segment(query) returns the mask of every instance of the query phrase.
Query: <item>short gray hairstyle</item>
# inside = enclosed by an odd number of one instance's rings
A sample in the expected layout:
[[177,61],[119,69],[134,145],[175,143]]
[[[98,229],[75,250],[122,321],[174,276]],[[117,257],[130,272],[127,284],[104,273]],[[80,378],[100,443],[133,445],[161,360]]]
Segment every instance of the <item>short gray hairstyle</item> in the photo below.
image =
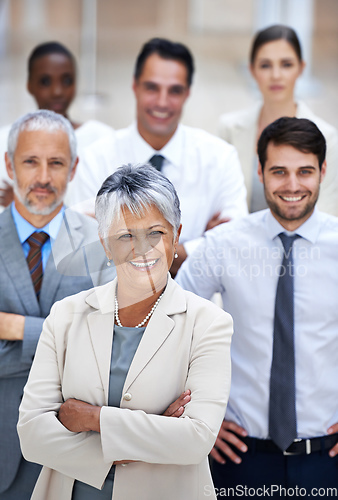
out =
[[171,182],[152,166],[148,164],[133,165],[129,164],[120,167],[104,181],[96,197],[95,212],[99,227],[99,233],[102,238],[107,238],[109,234],[109,229],[114,219],[120,219],[122,208],[126,208],[138,217],[142,216],[150,205],[155,205],[162,215],[172,225],[175,239],[180,225],[181,216],[180,203],[175,189]]
[[39,110],[34,112],[28,113],[22,116],[14,122],[10,130],[8,138],[8,145],[7,152],[13,168],[15,170],[14,161],[14,156],[19,136],[22,131],[36,131],[41,130],[49,132],[63,131],[68,135],[71,157],[71,168],[72,170],[77,157],[77,142],[74,130],[69,120],[61,115],[49,110]]

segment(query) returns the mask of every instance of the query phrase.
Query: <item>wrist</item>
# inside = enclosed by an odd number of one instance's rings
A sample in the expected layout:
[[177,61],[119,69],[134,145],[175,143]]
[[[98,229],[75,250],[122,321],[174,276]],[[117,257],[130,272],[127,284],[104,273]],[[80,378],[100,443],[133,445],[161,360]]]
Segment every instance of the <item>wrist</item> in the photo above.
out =
[[90,414],[89,425],[89,431],[92,431],[100,433],[100,419],[101,407],[97,406],[92,406]]

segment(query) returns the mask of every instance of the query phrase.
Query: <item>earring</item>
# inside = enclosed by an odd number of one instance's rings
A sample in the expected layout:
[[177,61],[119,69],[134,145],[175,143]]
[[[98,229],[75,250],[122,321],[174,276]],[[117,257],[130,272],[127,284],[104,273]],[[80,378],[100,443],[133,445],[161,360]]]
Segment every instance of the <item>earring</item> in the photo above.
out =
[[109,258],[106,264],[108,268],[109,267],[111,266],[111,261]]
[[178,257],[178,256],[177,252],[175,252],[174,257],[176,260]]

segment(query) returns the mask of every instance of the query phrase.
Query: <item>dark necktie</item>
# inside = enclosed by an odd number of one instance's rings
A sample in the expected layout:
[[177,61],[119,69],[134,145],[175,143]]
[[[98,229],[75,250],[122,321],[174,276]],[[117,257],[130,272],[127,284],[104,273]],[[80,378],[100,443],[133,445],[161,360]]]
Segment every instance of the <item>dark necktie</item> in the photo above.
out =
[[292,246],[294,241],[298,236],[288,236],[283,232],[279,236],[283,244],[284,250],[284,255],[277,287],[275,307],[273,347],[273,355],[271,368],[270,387],[269,420],[269,436],[281,450],[286,450],[297,437],[296,410],[295,401],[295,365],[294,342],[294,294]]
[[30,272],[33,284],[37,298],[39,299],[39,297],[42,281],[43,274],[42,259],[42,254],[41,250],[44,243],[49,239],[49,235],[43,232],[35,232],[26,240],[30,246],[30,250],[27,257],[27,262]]
[[156,154],[150,158],[149,163],[159,171],[161,171],[164,159],[165,158],[161,155]]

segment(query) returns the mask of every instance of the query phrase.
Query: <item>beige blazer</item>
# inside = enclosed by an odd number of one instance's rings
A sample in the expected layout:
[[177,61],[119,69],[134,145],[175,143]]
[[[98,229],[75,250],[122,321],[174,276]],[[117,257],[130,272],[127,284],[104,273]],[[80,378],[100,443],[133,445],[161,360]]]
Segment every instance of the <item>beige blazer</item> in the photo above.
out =
[[[250,207],[252,188],[252,182],[253,170],[255,163],[257,126],[262,103],[259,102],[250,108],[243,110],[224,114],[220,117],[219,124],[219,136],[236,147],[239,157],[244,177],[247,193],[248,206]],[[304,102],[298,101],[296,118],[306,118],[314,122],[324,135],[327,143],[327,152],[326,156],[327,164],[327,172],[324,180],[321,185],[320,194],[317,205],[320,210],[333,215],[338,216],[338,134],[335,128],[314,114]]]
[[[232,332],[232,320],[229,314],[209,302],[181,288],[169,277],[166,290],[145,331],[125,380],[120,408],[107,406],[110,363],[113,338],[115,282],[70,297],[55,304],[45,322],[20,409],[18,429],[23,453],[26,459],[45,465],[32,495],[33,500],[70,500],[74,478],[101,489],[113,461],[125,459],[140,462],[116,467],[113,500],[196,500],[204,498],[215,498],[207,457],[214,443],[224,415],[230,387],[230,344]],[[68,431],[56,418],[61,403],[68,398],[76,398],[101,407],[101,432],[75,433]],[[161,413],[186,389],[191,389],[192,397],[181,418],[164,417]]]

